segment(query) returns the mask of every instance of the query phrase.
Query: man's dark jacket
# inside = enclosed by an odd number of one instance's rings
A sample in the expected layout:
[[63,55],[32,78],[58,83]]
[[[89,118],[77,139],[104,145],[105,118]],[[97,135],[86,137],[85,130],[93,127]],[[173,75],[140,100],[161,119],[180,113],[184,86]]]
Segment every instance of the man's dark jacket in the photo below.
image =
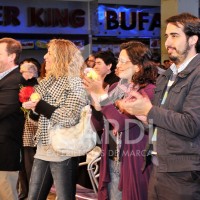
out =
[[19,91],[20,84],[24,84],[24,80],[21,75],[18,68],[16,68],[8,74],[2,79],[0,81],[0,171],[16,171],[20,169],[20,153],[22,145],[22,135],[23,131],[24,119],[23,113],[20,109],[20,104],[18,95]]
[[160,106],[162,98],[166,88],[169,78],[172,73],[172,69],[168,69],[164,74],[159,77],[156,85],[154,98],[153,103],[153,107],[150,111],[148,115],[148,119],[153,119],[153,123],[157,126],[158,130],[157,139],[157,148],[158,158],[159,162],[158,171],[163,172],[172,172],[191,171],[195,170],[200,171],[200,54],[199,54],[193,58],[185,69],[178,74],[174,83],[169,90],[168,96],[166,100],[164,105]]

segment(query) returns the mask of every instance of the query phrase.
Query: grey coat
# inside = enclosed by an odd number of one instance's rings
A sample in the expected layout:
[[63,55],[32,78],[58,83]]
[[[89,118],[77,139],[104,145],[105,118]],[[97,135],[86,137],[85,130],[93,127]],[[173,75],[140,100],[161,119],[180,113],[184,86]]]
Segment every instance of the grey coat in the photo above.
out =
[[159,163],[158,170],[161,172],[172,172],[191,171],[195,170],[200,171],[200,54],[196,55],[184,70],[178,74],[174,83],[171,87],[168,94],[165,104],[160,107],[161,101],[167,85],[169,78],[172,73],[172,69],[169,69],[162,75],[158,78],[157,85],[155,89],[155,94],[153,102],[153,107],[150,111],[148,115],[148,119],[153,119],[153,124],[157,126],[158,130],[157,139],[157,150]]

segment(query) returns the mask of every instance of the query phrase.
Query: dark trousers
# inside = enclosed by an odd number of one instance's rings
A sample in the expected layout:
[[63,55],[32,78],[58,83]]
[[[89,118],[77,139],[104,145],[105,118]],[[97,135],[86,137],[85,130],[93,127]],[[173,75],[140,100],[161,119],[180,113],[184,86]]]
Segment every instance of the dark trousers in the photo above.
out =
[[29,179],[30,181],[31,172],[34,159],[35,151],[36,153],[36,148],[34,147],[23,147],[22,158],[22,166],[20,171],[19,172],[19,177],[18,181],[20,185],[19,198],[22,197],[27,197],[28,195]]
[[55,184],[56,192],[56,194],[59,200],[75,200],[76,186],[76,179],[78,163],[78,158],[74,157],[61,162],[53,162],[45,161],[38,159],[34,159],[34,162],[32,170],[31,177],[29,185],[29,191],[28,200],[46,200],[47,197],[51,187],[53,183]]
[[155,166],[154,165],[150,179],[149,185],[148,196],[148,200],[200,200],[200,171],[180,172],[168,172],[162,173],[157,171],[157,167]]

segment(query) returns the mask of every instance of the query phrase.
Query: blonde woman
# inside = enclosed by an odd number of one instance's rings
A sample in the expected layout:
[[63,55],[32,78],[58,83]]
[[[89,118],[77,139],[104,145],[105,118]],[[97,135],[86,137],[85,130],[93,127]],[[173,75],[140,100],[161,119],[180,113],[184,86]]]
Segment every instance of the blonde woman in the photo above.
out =
[[76,172],[78,165],[78,158],[74,157],[72,158],[60,155],[53,150],[50,145],[50,139],[48,133],[48,128],[49,122],[56,124],[58,123],[64,127],[69,127],[73,126],[79,122],[81,109],[85,106],[87,102],[86,93],[82,86],[82,82],[80,77],[83,69],[84,61],[78,48],[70,41],[62,39],[52,39],[48,45],[48,52],[44,57],[46,65],[45,67],[46,71],[46,76],[39,84],[36,88],[36,91],[41,95],[41,100],[34,102],[29,101],[23,104],[24,108],[32,109],[40,115],[38,124],[38,128],[35,139],[35,143],[37,144],[37,150],[35,156],[30,182],[28,200],[46,200],[51,187],[54,181],[56,189],[57,196],[59,200],[74,200],[76,191]]

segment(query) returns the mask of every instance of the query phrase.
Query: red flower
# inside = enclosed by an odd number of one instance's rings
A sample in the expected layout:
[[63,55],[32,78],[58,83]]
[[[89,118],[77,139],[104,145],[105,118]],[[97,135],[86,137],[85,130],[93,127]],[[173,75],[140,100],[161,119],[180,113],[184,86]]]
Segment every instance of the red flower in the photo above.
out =
[[23,103],[24,102],[25,102],[29,101],[31,94],[35,91],[33,87],[31,86],[25,86],[27,87],[23,87],[20,89],[19,96],[19,101]]

